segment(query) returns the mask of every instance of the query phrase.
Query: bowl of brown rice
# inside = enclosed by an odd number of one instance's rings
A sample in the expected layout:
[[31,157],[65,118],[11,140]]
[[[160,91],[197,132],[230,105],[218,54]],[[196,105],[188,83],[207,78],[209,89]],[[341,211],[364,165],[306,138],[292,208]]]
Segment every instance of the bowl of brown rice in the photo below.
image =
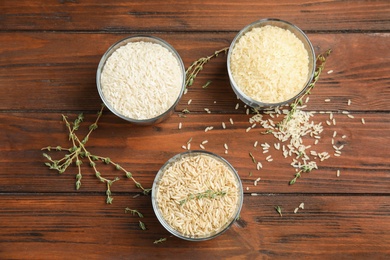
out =
[[103,102],[110,111],[119,117],[133,123],[143,125],[147,125],[159,123],[170,116],[183,94],[185,87],[185,70],[182,59],[178,53],[170,44],[159,38],[152,36],[137,35],[125,38],[112,45],[105,53],[102,57],[98,66],[96,77],[96,82],[99,94]]
[[152,203],[154,211],[159,221],[167,231],[179,238],[191,241],[201,241],[214,238],[226,231],[237,219],[241,210],[243,199],[243,190],[241,181],[236,171],[230,163],[223,158],[215,154],[205,151],[195,151],[187,151],[176,155],[167,161],[158,172],[155,178],[152,189]]
[[229,49],[227,60],[227,66],[230,83],[237,96],[245,103],[250,106],[255,108],[279,106],[290,103],[303,94],[311,82],[314,76],[316,59],[313,47],[309,39],[303,31],[291,23],[277,19],[263,19],[248,25],[241,30],[233,40]]

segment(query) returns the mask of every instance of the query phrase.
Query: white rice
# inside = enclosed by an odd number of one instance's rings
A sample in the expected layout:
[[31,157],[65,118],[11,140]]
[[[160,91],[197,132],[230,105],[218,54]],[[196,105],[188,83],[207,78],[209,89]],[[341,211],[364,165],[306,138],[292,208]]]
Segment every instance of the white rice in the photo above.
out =
[[139,120],[153,118],[160,115],[169,109],[176,101],[180,93],[183,82],[181,68],[176,58],[169,50],[162,46],[154,43],[140,41],[142,42],[131,42],[117,49],[107,60],[103,68],[101,76],[101,89],[105,99],[117,112],[126,117]]

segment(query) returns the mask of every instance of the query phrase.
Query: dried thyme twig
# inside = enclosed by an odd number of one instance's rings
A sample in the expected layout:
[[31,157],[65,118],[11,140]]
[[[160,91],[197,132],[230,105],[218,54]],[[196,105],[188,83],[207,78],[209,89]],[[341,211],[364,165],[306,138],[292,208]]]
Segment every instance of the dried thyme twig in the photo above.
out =
[[62,115],[63,120],[65,123],[69,133],[69,139],[73,146],[69,148],[63,148],[60,146],[48,146],[41,149],[49,152],[53,150],[56,151],[61,151],[68,152],[64,157],[58,160],[54,160],[51,156],[43,152],[43,156],[50,162],[46,162],[45,165],[61,174],[65,172],[68,168],[68,167],[74,163],[78,169],[76,176],[76,189],[79,190],[81,186],[82,173],[81,172],[81,167],[83,159],[87,159],[91,167],[93,168],[95,175],[101,182],[106,183],[106,204],[112,204],[113,199],[111,196],[111,187],[114,182],[119,180],[119,176],[112,180],[102,177],[96,166],[96,161],[100,161],[106,164],[113,164],[118,170],[122,170],[128,178],[132,180],[138,188],[142,189],[145,194],[149,193],[151,189],[146,189],[132,177],[132,174],[119,165],[111,161],[109,158],[91,154],[86,148],[85,146],[92,132],[98,128],[98,122],[102,115],[104,107],[103,104],[94,123],[89,126],[89,131],[81,141],[75,132],[79,129],[81,122],[85,119],[82,113],[79,114],[73,123],[69,122],[66,116]]
[[165,238],[161,238],[159,239],[154,241],[153,243],[156,244],[162,243],[168,239]]
[[318,55],[316,59],[316,68],[312,82],[309,85],[307,89],[303,95],[299,98],[294,101],[290,106],[291,109],[284,119],[280,124],[278,124],[279,128],[283,128],[286,124],[286,123],[292,119],[294,113],[296,112],[297,108],[303,104],[303,99],[306,95],[310,95],[312,90],[317,82],[325,66],[326,60],[327,58],[330,54],[332,52],[330,48],[327,51],[323,53]]
[[206,190],[205,192],[201,192],[196,194],[190,194],[184,199],[179,201],[179,203],[181,206],[185,204],[188,201],[194,199],[199,199],[206,198],[213,199],[217,197],[217,196],[221,196],[221,197],[226,195],[226,192],[224,191],[220,191]]
[[[193,83],[198,74],[202,69],[203,71],[203,66],[207,63],[213,58],[218,56],[219,54],[224,52],[226,54],[229,48],[230,47],[226,47],[224,48],[214,52],[215,53],[211,55],[206,57],[203,57],[199,59],[194,62],[187,68],[186,73],[186,79],[185,86],[188,87],[192,86]],[[211,82],[212,81],[208,81],[202,88],[206,88]]]
[[144,217],[142,213],[141,214],[138,210],[134,209],[131,209],[127,207],[126,209],[125,207],[125,213],[131,213],[133,215],[138,215],[138,217],[142,218]]
[[301,173],[306,172],[304,173],[311,172],[314,168],[315,170],[315,167],[308,165],[302,165],[300,170],[296,173],[294,178],[289,182],[289,185],[293,185],[296,181],[297,179],[301,177]]

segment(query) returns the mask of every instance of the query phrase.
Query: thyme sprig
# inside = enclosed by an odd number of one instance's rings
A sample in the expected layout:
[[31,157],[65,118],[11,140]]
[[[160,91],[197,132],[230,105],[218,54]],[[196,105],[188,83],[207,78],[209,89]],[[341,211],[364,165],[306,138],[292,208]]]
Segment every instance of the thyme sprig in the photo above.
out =
[[311,172],[314,168],[315,170],[315,167],[311,165],[302,165],[300,169],[295,175],[295,176],[291,181],[290,179],[289,185],[293,185],[297,180],[297,179],[301,177],[301,173],[306,172],[304,173]]
[[153,243],[156,244],[162,243],[166,241],[168,239],[164,238],[160,238],[160,239],[154,241]]
[[111,180],[102,176],[96,165],[97,160],[102,162],[102,163],[114,165],[116,169],[124,172],[127,178],[131,179],[135,183],[136,187],[142,189],[144,194],[149,193],[151,189],[146,189],[138,182],[133,178],[131,173],[127,171],[121,166],[110,159],[110,158],[92,154],[89,151],[85,146],[89,139],[92,132],[98,128],[98,122],[103,114],[104,104],[97,114],[96,120],[89,127],[89,131],[82,140],[76,134],[76,133],[84,119],[84,116],[81,112],[71,124],[65,115],[61,115],[69,133],[69,140],[72,144],[71,148],[64,148],[60,146],[48,146],[41,149],[49,152],[52,151],[57,151],[68,152],[60,159],[56,160],[46,153],[42,155],[49,161],[44,164],[50,169],[55,170],[60,174],[64,173],[70,165],[75,164],[78,170],[76,176],[76,181],[75,186],[78,191],[81,187],[82,174],[81,167],[83,163],[83,159],[88,161],[89,165],[93,168],[96,177],[102,182],[106,184],[106,204],[112,204],[113,199],[111,189],[113,183],[119,180],[119,176]]
[[323,53],[318,55],[316,59],[316,70],[315,70],[313,79],[306,90],[305,93],[298,98],[291,104],[290,105],[290,109],[289,113],[285,116],[284,120],[279,124],[278,125],[282,130],[287,123],[289,121],[293,118],[293,115],[297,110],[303,103],[303,100],[306,96],[311,94],[311,91],[315,86],[325,66],[326,60],[333,50],[329,49],[327,51]]
[[227,193],[224,191],[218,191],[210,190],[206,190],[206,191],[194,194],[190,194],[184,199],[179,201],[180,206],[184,205],[184,204],[190,200],[196,199],[200,199],[205,198],[214,199],[218,196],[224,197]]
[[[215,51],[212,55],[205,57],[200,58],[194,62],[187,68],[186,73],[186,79],[185,86],[188,87],[192,86],[193,83],[199,72],[203,70],[203,66],[207,63],[213,58],[217,57],[219,54],[224,53],[226,54],[229,48],[230,47],[225,47],[225,48]],[[203,88],[205,88],[212,82],[210,81],[204,85]]]
[[131,209],[127,207],[126,209],[125,207],[125,213],[131,213],[133,215],[138,215],[138,217],[142,218],[144,217],[142,213],[141,214],[138,210],[134,209]]

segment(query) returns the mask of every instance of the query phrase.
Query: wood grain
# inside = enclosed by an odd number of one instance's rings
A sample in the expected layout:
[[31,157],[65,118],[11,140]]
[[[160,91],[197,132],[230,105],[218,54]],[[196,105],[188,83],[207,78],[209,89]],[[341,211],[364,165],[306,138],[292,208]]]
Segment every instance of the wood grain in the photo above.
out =
[[144,2],[119,0],[107,2],[62,0],[58,1],[41,0],[39,5],[26,0],[19,1],[3,0],[1,3],[0,30],[22,30],[93,31],[145,31],[149,32],[162,31],[238,31],[246,25],[257,20],[265,18],[278,18],[290,21],[305,30],[318,31],[361,31],[365,30],[384,31],[390,29],[389,18],[390,7],[388,1],[295,1],[256,1],[246,0],[238,2],[230,0],[225,2],[196,0],[188,1],[166,1],[162,2],[157,0]]
[[[390,160],[390,105],[390,56],[390,6],[387,0],[369,1],[202,1],[143,1],[43,0],[38,2],[1,0],[0,8],[0,259],[269,259],[387,259],[390,254]],[[98,129],[93,133],[87,146],[93,153],[109,157],[132,172],[135,178],[146,187],[150,187],[157,171],[170,157],[183,151],[182,147],[191,139],[191,149],[197,149],[203,140],[209,140],[206,149],[224,157],[237,169],[244,187],[244,203],[240,218],[228,231],[213,240],[197,243],[181,240],[172,236],[161,226],[153,212],[150,196],[144,196],[123,174],[106,165],[98,165],[103,176],[112,179],[119,176],[120,180],[112,185],[113,205],[106,205],[105,185],[97,180],[87,162],[82,165],[82,185],[80,191],[75,189],[76,166],[61,175],[48,169],[40,149],[48,145],[68,147],[69,143],[61,114],[72,120],[81,112],[85,114],[85,121],[78,133],[83,136],[94,119],[101,102],[95,83],[96,71],[100,58],[110,45],[125,37],[138,34],[149,34],[166,40],[180,53],[186,68],[195,60],[230,45],[237,32],[249,23],[268,16],[291,21],[306,32],[318,54],[329,49],[333,51],[305,110],[316,112],[313,121],[323,123],[324,131],[317,146],[311,138],[304,138],[304,143],[312,146],[311,150],[332,152],[332,135],[336,146],[344,145],[341,156],[318,163],[319,169],[303,175],[294,185],[287,185],[296,172],[290,165],[292,158],[283,158],[281,152],[273,148],[266,154],[254,142],[274,144],[276,140],[257,126],[247,132],[249,114],[231,89],[226,69],[226,56],[222,55],[208,63],[168,120],[158,125],[143,127],[132,125],[105,110]],[[147,231],[139,230],[139,218],[123,213],[126,207],[141,210]],[[329,126],[325,123],[331,110],[338,124]],[[263,163],[263,169],[257,170],[248,153]],[[184,118],[178,116],[185,107],[192,112]],[[282,207],[282,218],[273,208],[278,205]],[[166,242],[155,245],[153,241],[166,237]],[[207,89],[202,89],[202,85],[209,80],[213,81]],[[272,163],[264,161],[269,154],[275,159]],[[294,210],[303,202],[305,206],[295,214]],[[213,131],[204,132],[207,126],[214,126]],[[355,118],[341,114],[348,110]],[[61,157],[60,153],[53,151],[49,155]],[[229,147],[227,155],[224,148],[225,142]],[[257,187],[253,182],[260,177]]]
[[[0,70],[0,110],[95,110],[101,100],[97,92],[95,81],[97,66],[102,55],[110,45],[129,35],[119,34],[19,33],[2,33],[0,37],[0,45],[5,46],[1,51]],[[390,49],[389,33],[379,34],[309,34],[318,55],[330,48],[334,51],[329,58],[325,71],[319,81],[311,99],[312,109],[317,110],[343,109],[363,111],[389,111],[388,101],[390,97],[389,87],[390,83],[390,58],[384,54]],[[229,84],[226,66],[226,55],[211,61],[199,75],[194,85],[176,109],[180,111],[186,107],[189,99],[194,100],[189,110],[202,112],[205,106],[220,113],[235,113],[236,97]],[[181,55],[186,67],[199,58],[212,54],[216,50],[228,46],[234,37],[235,33],[219,34],[163,34],[155,34],[172,44]],[[212,83],[206,91],[200,87],[210,79]],[[347,108],[348,99],[353,100],[352,105]],[[322,102],[331,97],[332,103]],[[333,74],[327,74],[331,69]]]
[[[314,150],[319,152],[328,151],[332,157],[328,160],[322,162],[318,161],[319,170],[304,174],[295,185],[289,186],[288,182],[294,177],[295,171],[290,165],[292,158],[284,158],[281,151],[274,149],[273,144],[279,142],[273,136],[259,134],[265,131],[260,126],[246,133],[246,128],[252,125],[248,122],[249,116],[244,113],[235,115],[225,114],[190,114],[185,119],[174,115],[163,123],[152,127],[141,127],[132,125],[106,111],[102,118],[98,129],[92,134],[88,144],[92,153],[109,157],[133,173],[145,187],[151,187],[155,174],[170,157],[183,151],[182,147],[191,139],[191,149],[200,149],[199,144],[204,140],[210,140],[205,146],[207,150],[219,154],[232,163],[241,176],[246,193],[258,192],[263,193],[354,193],[389,194],[390,183],[386,181],[390,170],[388,141],[390,137],[387,127],[390,122],[389,114],[364,114],[366,125],[361,124],[362,113],[354,114],[356,118],[352,119],[343,114],[335,115],[337,126],[327,126],[325,122],[330,117],[326,114],[317,114],[313,119],[316,123],[323,122],[324,132],[318,145],[314,145],[314,138],[304,139],[306,145],[312,145]],[[47,114],[35,113],[0,114],[0,121],[4,124],[0,131],[0,141],[2,145],[0,167],[0,190],[10,192],[51,192],[54,186],[57,192],[73,192],[76,168],[72,167],[62,175],[48,169],[43,164],[46,160],[42,156],[41,148],[49,145],[67,147],[71,145],[67,140],[67,131],[60,114],[52,113]],[[104,201],[105,185],[99,182],[85,161],[81,192],[100,192]],[[123,173],[117,172],[111,167],[100,166],[103,175],[112,179],[118,176],[123,179],[113,185],[113,193],[126,191],[137,192],[132,182],[126,179]],[[338,133],[334,139],[336,146],[345,145],[341,157],[335,157],[331,141],[334,131]],[[80,129],[80,139],[96,116],[92,114],[87,114],[84,124],[84,128]],[[249,151],[263,164],[263,169],[256,171],[256,165],[251,162]],[[268,142],[272,147],[269,153],[263,154],[260,145]],[[65,154],[53,151],[49,154],[54,158],[60,159]],[[271,164],[264,159],[271,154],[274,160]],[[215,126],[214,130],[204,133],[207,126]],[[258,186],[254,186],[254,182],[258,177],[262,179]],[[72,121],[77,114],[66,114]],[[228,144],[228,154],[225,154],[224,142]],[[337,170],[341,170],[341,177],[336,177]],[[222,128],[222,121],[226,122],[227,129]],[[229,118],[234,119],[234,125],[229,124]],[[182,130],[178,129],[178,123],[182,121]],[[255,141],[259,142],[258,148],[253,147]]]
[[[213,258],[225,258],[229,259],[242,258],[250,259],[259,258],[336,258],[340,259],[365,257],[381,259],[390,252],[387,242],[390,238],[390,200],[388,196],[314,196],[310,195],[246,196],[239,220],[225,233],[213,240],[198,243],[181,240],[171,236],[159,223],[153,213],[149,195],[133,198],[126,194],[117,197],[113,204],[109,206],[100,201],[99,196],[80,194],[37,194],[31,195],[3,195],[0,201],[1,215],[0,251],[2,258],[24,258],[28,255],[28,259],[68,258],[108,258],[115,259],[129,256],[133,259],[181,257],[186,259]],[[136,208],[145,215],[142,220],[149,230],[143,231],[138,227],[139,218],[124,213],[124,207]],[[273,207],[277,205],[281,205],[283,217],[280,217]],[[167,238],[166,242],[156,245],[152,243],[159,238]],[[294,214],[294,209],[303,202],[305,207]]]

